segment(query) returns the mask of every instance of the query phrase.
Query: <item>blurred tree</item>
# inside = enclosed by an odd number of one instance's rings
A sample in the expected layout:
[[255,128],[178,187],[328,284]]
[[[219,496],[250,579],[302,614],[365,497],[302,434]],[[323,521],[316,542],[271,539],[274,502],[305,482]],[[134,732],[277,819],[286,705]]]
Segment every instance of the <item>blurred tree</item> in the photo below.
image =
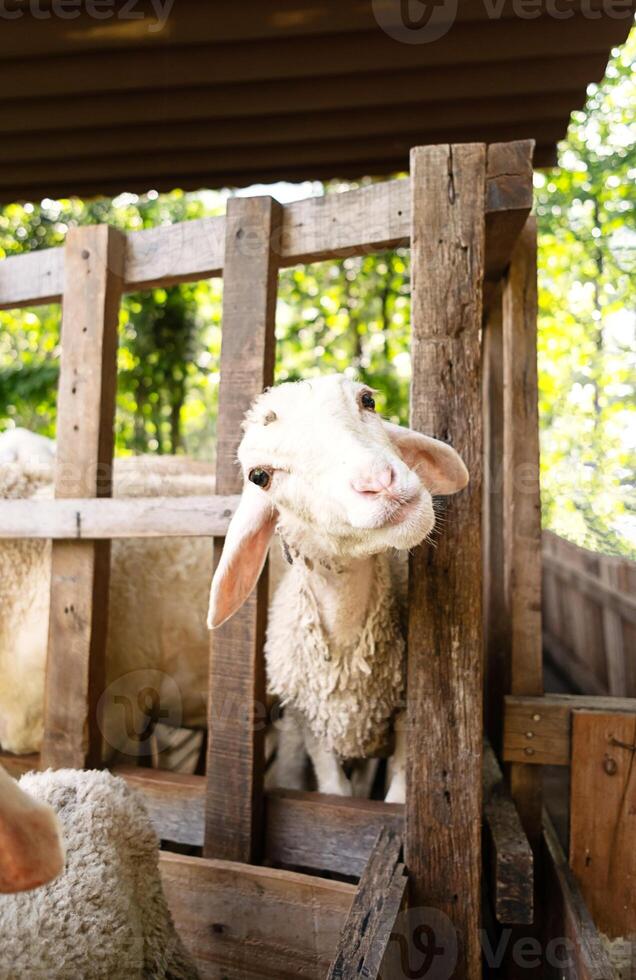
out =
[[636,455],[636,171],[636,133],[634,111],[636,104],[636,34],[634,30],[624,48],[613,56],[602,84],[590,86],[586,108],[573,114],[566,141],[560,147],[560,168],[536,176],[536,208],[539,226],[540,254],[539,386],[540,393],[543,523],[566,537],[595,550],[636,555],[636,501],[634,494]]
[[[220,351],[220,284],[209,282],[125,295],[121,309],[116,433],[118,451],[176,452],[183,447],[184,433],[188,433],[192,450],[213,453],[216,396],[209,368]],[[106,222],[129,231],[201,217],[224,209],[223,195],[206,195],[204,199],[176,191],[169,195],[121,195],[113,201],[45,200],[39,204],[9,205],[0,213],[0,254],[9,255],[63,244],[69,226]],[[54,434],[56,387],[59,364],[60,307],[52,306],[0,313],[0,416],[50,435]]]

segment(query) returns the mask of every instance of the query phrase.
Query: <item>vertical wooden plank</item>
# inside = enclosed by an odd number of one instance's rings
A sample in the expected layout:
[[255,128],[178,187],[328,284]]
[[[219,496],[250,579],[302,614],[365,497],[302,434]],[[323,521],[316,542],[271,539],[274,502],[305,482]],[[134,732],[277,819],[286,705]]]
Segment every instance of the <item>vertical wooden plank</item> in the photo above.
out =
[[[65,246],[65,288],[63,297],[62,350],[58,398],[57,447],[55,490],[56,497],[95,497],[111,495],[118,311],[124,275],[125,235],[109,226],[91,226],[70,229]],[[109,541],[54,541],[52,548],[50,612],[42,764],[51,767],[97,765],[101,762],[101,740],[96,717],[96,704],[103,689],[107,619],[110,545]]]
[[[537,384],[537,309],[536,220],[529,218],[514,249],[503,294],[504,419],[504,565],[506,602],[510,632],[510,690],[512,694],[538,695],[543,692],[541,614],[541,522],[539,476],[538,393]],[[541,769],[516,763],[510,771],[511,790],[528,837],[536,844],[541,832]]]
[[612,939],[620,937],[636,937],[636,763],[636,719],[633,715],[616,713],[606,714],[596,711],[574,711],[572,723],[572,751],[570,805],[570,863],[593,918],[600,930]]
[[504,594],[503,487],[503,345],[501,292],[499,288],[492,299],[485,325],[483,344],[483,441],[484,445],[482,526],[483,534],[483,588],[485,675],[484,692],[485,725],[490,742],[496,749],[500,749],[503,727],[503,699],[509,688],[509,647],[510,641]]
[[[265,703],[264,667],[262,654],[267,602],[267,577],[264,573],[255,593],[235,616],[212,635],[210,665],[209,728],[204,856],[246,862],[255,860],[261,847],[263,758]],[[221,365],[217,437],[217,494],[240,493],[243,481],[236,463],[236,453],[241,437],[241,421],[253,398],[273,381],[275,342],[274,335],[278,261],[272,242],[278,241],[283,209],[269,197],[231,199],[227,205]],[[223,539],[215,539],[215,555],[220,553]]]
[[[603,605],[602,614],[603,641],[609,694],[618,697],[628,697],[626,670],[627,659],[623,641],[623,629],[622,620],[619,613]],[[616,590],[620,590],[619,566],[615,563],[601,557],[599,572],[602,581]]]
[[406,860],[412,885],[411,904],[437,908],[448,918],[450,935],[435,937],[442,946],[458,937],[457,978],[480,976],[479,934],[481,859],[482,638],[481,472],[482,468],[481,353],[482,288],[484,268],[485,148],[482,144],[417,148],[411,152],[412,212],[412,358],[411,417],[414,428],[450,442],[461,454],[472,478],[468,489],[449,501],[444,529],[434,548],[425,544],[412,555],[408,667],[408,747],[406,819]]

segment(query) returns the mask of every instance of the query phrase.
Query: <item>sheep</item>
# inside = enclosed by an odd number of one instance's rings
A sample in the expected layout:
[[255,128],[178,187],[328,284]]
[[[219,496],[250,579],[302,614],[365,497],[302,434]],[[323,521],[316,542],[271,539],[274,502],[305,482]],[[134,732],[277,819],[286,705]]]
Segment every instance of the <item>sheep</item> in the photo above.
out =
[[435,524],[432,495],[451,495],[467,486],[468,472],[457,453],[444,443],[379,418],[371,389],[338,374],[302,382],[280,384],[258,397],[245,417],[238,458],[245,479],[240,504],[231,522],[220,561],[211,585],[208,626],[216,630],[240,608],[256,585],[273,533],[278,532],[288,566],[270,605],[265,651],[268,688],[285,708],[287,716],[282,726],[276,781],[285,788],[301,788],[305,749],[312,760],[319,791],[349,796],[353,790],[341,763],[374,755],[388,742],[394,722],[395,744],[387,801],[405,801],[405,730],[398,713],[404,702],[405,680],[404,604],[406,580],[403,553],[429,536]]
[[33,889],[51,881],[60,874],[64,866],[65,856],[59,821],[51,807],[39,802],[23,791],[4,769],[0,766],[0,893],[13,893]]
[[111,978],[119,980],[148,977],[166,980],[196,980],[198,973],[175,928],[162,887],[158,865],[159,843],[142,800],[122,780],[105,771],[60,770],[24,774],[14,791],[50,820],[59,820],[67,846],[64,872],[39,889],[23,893],[0,896],[0,980],[43,976],[54,980]]
[[[208,593],[208,542],[203,538],[115,539],[112,550],[107,656],[107,692],[103,728],[108,754],[139,755],[140,744],[135,735],[147,725],[150,704],[142,700],[149,689],[167,724],[204,728],[206,722],[209,640],[204,620]],[[38,751],[41,746],[50,582],[50,541],[9,539],[0,541],[0,744],[3,750],[20,754]],[[117,496],[197,495],[214,493],[213,467],[181,457],[141,457],[116,459],[114,469],[114,491]],[[21,429],[0,435],[0,497],[51,497],[55,454],[54,443]]]

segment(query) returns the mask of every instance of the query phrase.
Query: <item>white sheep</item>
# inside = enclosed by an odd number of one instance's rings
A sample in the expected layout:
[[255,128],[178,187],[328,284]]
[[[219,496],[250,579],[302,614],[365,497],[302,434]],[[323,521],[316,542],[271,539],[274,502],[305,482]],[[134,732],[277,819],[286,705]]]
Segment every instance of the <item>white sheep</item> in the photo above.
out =
[[51,807],[38,801],[23,791],[4,769],[0,766],[0,893],[13,893],[33,889],[56,878],[62,872],[65,857],[59,821]]
[[373,391],[340,375],[273,387],[258,398],[247,415],[238,456],[245,480],[241,501],[229,528],[220,562],[212,582],[208,625],[215,629],[235,613],[250,594],[260,575],[273,531],[279,532],[289,566],[271,602],[265,649],[268,686],[286,708],[287,718],[282,727],[276,776],[279,785],[297,789],[302,783],[305,747],[313,763],[319,791],[344,795],[352,793],[341,762],[373,755],[389,740],[391,726],[395,722],[395,751],[387,801],[405,801],[405,731],[396,717],[405,700],[404,563],[396,552],[416,546],[429,535],[435,524],[432,495],[451,495],[466,486],[469,473],[452,447],[412,430],[389,423],[376,414]]
[[[175,928],[162,887],[158,864],[159,844],[142,800],[120,779],[105,771],[59,770],[25,774],[10,790],[21,797],[24,820],[33,823],[33,812],[47,817],[41,828],[46,832],[60,824],[67,847],[66,862],[58,849],[55,868],[48,867],[44,886],[20,894],[0,895],[0,980],[42,977],[58,980],[77,978],[84,980],[140,980],[151,977],[160,980],[196,980],[198,973]],[[41,838],[38,862],[55,843],[49,836]],[[0,867],[4,864],[0,837]],[[31,839],[28,846],[39,846]]]
[[[104,730],[107,748],[135,756],[141,747],[135,736],[147,725],[148,691],[155,691],[162,718],[170,724],[203,727],[206,722],[209,639],[204,620],[209,588],[209,542],[204,538],[121,539],[113,541],[107,655],[108,692],[105,701]],[[24,753],[39,751],[42,737],[44,689],[50,584],[50,542],[42,540],[0,540],[0,745],[5,752]],[[215,493],[211,466],[179,457],[131,457],[115,460],[114,487],[115,496],[177,496]],[[0,435],[0,498],[52,496],[54,444],[22,429]]]

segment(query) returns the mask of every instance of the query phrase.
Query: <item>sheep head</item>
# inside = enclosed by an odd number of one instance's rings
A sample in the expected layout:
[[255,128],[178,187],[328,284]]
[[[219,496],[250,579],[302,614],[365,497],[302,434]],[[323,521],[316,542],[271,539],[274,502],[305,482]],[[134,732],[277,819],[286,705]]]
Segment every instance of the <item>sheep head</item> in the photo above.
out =
[[260,395],[247,414],[238,455],[244,478],[244,493],[228,530],[222,557],[212,583],[208,624],[212,629],[225,621],[244,603],[254,587],[262,569],[272,533],[278,522],[295,541],[302,540],[307,549],[346,560],[376,554],[391,548],[411,549],[425,539],[436,523],[431,496],[453,494],[467,485],[468,473],[457,452],[443,442],[385,421],[376,412],[372,390],[339,374],[302,382],[281,384]]

